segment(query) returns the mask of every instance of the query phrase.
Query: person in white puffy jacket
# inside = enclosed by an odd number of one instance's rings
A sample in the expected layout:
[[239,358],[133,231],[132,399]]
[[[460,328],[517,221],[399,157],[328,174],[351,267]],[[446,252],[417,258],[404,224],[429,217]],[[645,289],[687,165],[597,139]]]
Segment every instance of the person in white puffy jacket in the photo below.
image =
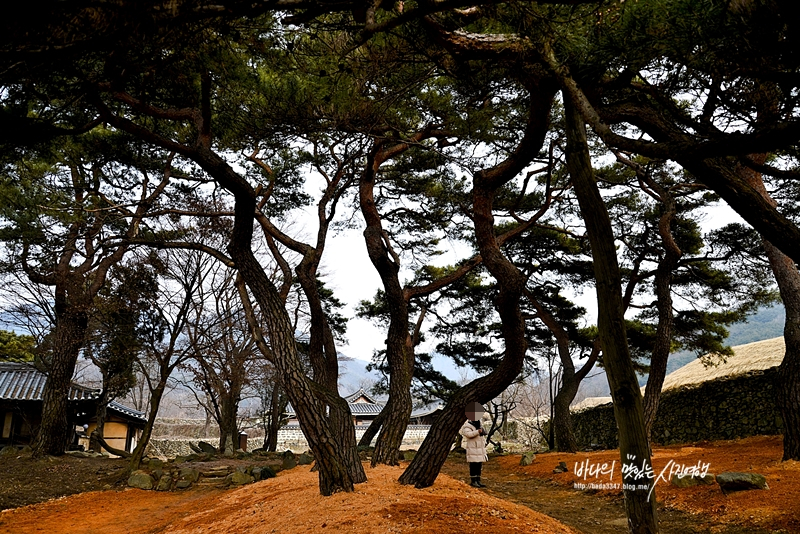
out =
[[483,406],[476,402],[468,404],[465,414],[468,419],[463,425],[459,433],[463,436],[462,444],[466,451],[466,460],[469,465],[471,486],[481,488],[486,486],[481,483],[481,477],[482,463],[488,461],[485,438],[486,433],[481,426],[480,420],[484,412]]

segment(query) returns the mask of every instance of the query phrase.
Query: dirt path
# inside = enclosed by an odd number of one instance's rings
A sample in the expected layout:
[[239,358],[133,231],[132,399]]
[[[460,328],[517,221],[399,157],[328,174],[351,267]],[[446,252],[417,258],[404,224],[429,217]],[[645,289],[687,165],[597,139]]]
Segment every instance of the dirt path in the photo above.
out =
[[[625,531],[626,521],[622,496],[600,496],[595,493],[576,490],[551,481],[522,473],[510,472],[497,461],[491,461],[484,465],[482,481],[488,486],[484,491],[490,495],[522,505],[549,516],[585,534],[617,534]],[[775,531],[751,527],[717,523],[709,518],[659,506],[660,530],[661,534],[768,534]],[[456,479],[468,480],[466,464],[448,460],[442,470]]]

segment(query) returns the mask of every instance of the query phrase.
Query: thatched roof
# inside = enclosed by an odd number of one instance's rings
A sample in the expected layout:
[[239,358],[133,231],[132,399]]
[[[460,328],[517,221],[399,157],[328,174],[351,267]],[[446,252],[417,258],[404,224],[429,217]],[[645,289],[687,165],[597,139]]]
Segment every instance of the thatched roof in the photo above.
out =
[[[746,374],[755,371],[762,371],[779,365],[784,358],[785,346],[783,337],[771,339],[733,347],[734,354],[722,362],[718,356],[708,354],[701,359],[696,359],[666,376],[661,392],[704,382]],[[711,366],[704,365],[704,361],[712,362]]]
[[[771,339],[732,347],[734,354],[723,361],[719,356],[712,354],[694,360],[666,376],[662,388],[662,392],[687,386],[695,385],[708,381],[742,375],[753,372],[762,371],[779,365],[784,358],[785,346],[783,336]],[[571,407],[571,411],[576,412],[597,406],[611,403],[611,397],[589,397]],[[643,386],[641,390],[643,395],[645,390]]]

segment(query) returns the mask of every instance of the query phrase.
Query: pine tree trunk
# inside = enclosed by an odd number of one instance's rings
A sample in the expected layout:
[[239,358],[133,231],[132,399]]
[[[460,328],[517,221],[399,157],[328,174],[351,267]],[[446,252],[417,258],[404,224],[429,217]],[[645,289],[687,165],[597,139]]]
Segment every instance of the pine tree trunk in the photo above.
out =
[[[594,179],[583,120],[570,101],[565,99],[567,142],[567,164],[591,245],[598,301],[598,329],[603,351],[603,362],[607,372],[619,434],[621,466],[652,467],[642,407],[642,398],[629,352],[625,328],[621,281],[613,232],[607,210]],[[625,504],[629,532],[633,534],[652,534],[658,532],[656,498],[652,480],[648,481],[649,491],[634,489],[644,482],[635,478],[635,473],[629,470],[623,476]]]
[[102,452],[102,445],[98,438],[102,438],[104,435],[104,426],[107,413],[107,409],[109,401],[107,392],[104,388],[98,400],[98,402],[95,414],[96,421],[96,425],[91,434],[90,437],[89,449],[97,453]]
[[33,457],[40,457],[47,454],[56,456],[63,455],[70,441],[72,430],[68,422],[68,396],[78,356],[87,332],[88,318],[85,312],[69,309],[68,298],[62,291],[57,288],[56,311],[56,325],[54,335],[52,359],[42,394],[42,421],[33,445]]
[[409,330],[408,303],[399,279],[399,259],[390,249],[389,238],[382,226],[381,217],[376,206],[374,196],[375,179],[380,165],[388,158],[381,143],[376,143],[361,177],[359,188],[360,207],[367,226],[363,233],[369,257],[382,280],[389,309],[390,322],[386,342],[386,358],[389,369],[389,394],[391,408],[382,420],[371,463],[373,467],[379,464],[398,465],[399,451],[412,409],[412,401],[410,392],[414,365],[414,350]]
[[419,450],[399,480],[401,484],[409,484],[419,488],[428,487],[433,484],[465,419],[465,407],[472,402],[484,404],[502,393],[522,371],[527,350],[526,330],[520,307],[520,301],[526,282],[525,277],[503,253],[496,238],[493,214],[493,202],[497,191],[517,175],[537,153],[548,130],[549,112],[554,92],[547,87],[531,88],[531,109],[525,135],[509,158],[495,166],[476,173],[473,178],[472,200],[476,242],[484,264],[497,282],[498,291],[495,306],[501,320],[501,330],[505,350],[503,360],[492,372],[460,388],[451,398],[433,424]]
[[668,359],[671,351],[672,331],[674,319],[672,297],[672,274],[682,256],[682,252],[673,238],[671,228],[677,212],[676,202],[669,192],[651,179],[650,186],[659,194],[664,211],[659,221],[659,232],[664,250],[664,255],[659,262],[655,276],[655,292],[657,301],[658,321],[655,343],[650,362],[650,369],[645,391],[643,407],[648,442],[651,438],[651,431],[656,418],[662,386],[666,375]]
[[144,452],[150,440],[155,421],[166,384],[163,382],[159,382],[155,389],[151,391],[151,396],[148,409],[148,418],[139,441],[133,452],[127,469],[129,473],[140,469],[141,463],[144,456]]
[[280,420],[283,409],[281,405],[281,392],[280,385],[276,382],[273,386],[270,402],[270,418],[266,436],[266,441],[265,446],[268,451],[275,452],[277,448],[278,434],[280,427]]
[[370,447],[372,442],[379,432],[383,424],[383,422],[388,416],[388,414],[391,409],[391,405],[392,401],[391,396],[381,411],[370,424],[365,431],[358,443],[358,447]]
[[219,452],[223,454],[232,455],[239,447],[239,435],[237,422],[238,406],[231,397],[237,393],[232,392],[222,394],[220,401],[219,444]]
[[[778,369],[776,389],[776,403],[780,411],[784,424],[784,443],[783,460],[800,460],[800,273],[794,261],[770,242],[764,239],[763,245],[773,271],[785,309],[785,323],[784,330],[785,352],[782,362]],[[739,166],[737,170],[739,175],[768,202],[773,206],[778,204],[770,196],[765,188],[761,174],[751,169]],[[750,155],[758,163],[763,163],[766,159],[764,154]]]

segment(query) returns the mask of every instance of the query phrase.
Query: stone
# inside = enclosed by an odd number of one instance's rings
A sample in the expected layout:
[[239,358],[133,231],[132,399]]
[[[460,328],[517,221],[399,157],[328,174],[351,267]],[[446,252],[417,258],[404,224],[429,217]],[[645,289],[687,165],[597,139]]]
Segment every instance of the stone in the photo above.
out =
[[769,489],[765,476],[755,473],[731,472],[725,472],[717,475],[715,479],[724,493],[735,491],[758,489]]
[[151,475],[157,480],[160,480],[163,475],[163,467],[159,466],[151,471]]
[[676,474],[671,477],[671,484],[677,487],[683,488],[696,486],[699,485],[710,485],[714,483],[715,479],[714,474],[707,474],[704,476],[686,476],[680,477]]
[[299,465],[309,465],[313,463],[315,458],[311,455],[306,453],[301,453],[297,459],[298,466]]
[[162,476],[159,480],[155,491],[170,491],[172,484],[173,480],[172,476],[168,474]]
[[202,449],[197,445],[191,442],[188,443],[188,444],[191,450],[196,453],[201,454],[203,453],[203,449]]
[[271,467],[267,466],[262,466],[260,469],[260,479],[263,480],[276,477],[276,472]]
[[297,461],[294,454],[290,451],[286,451],[283,456],[282,465],[282,469],[291,469],[297,466]]
[[159,468],[163,467],[164,463],[161,459],[155,458],[149,460],[147,464],[149,469],[151,470],[155,470]]
[[145,490],[149,490],[153,489],[155,482],[152,476],[144,471],[139,470],[133,472],[130,476],[127,483],[129,487],[137,488]]
[[241,471],[237,471],[229,475],[226,480],[231,484],[236,485],[244,485],[252,483],[255,481],[254,477],[245,473]]
[[[65,454],[73,457],[84,458],[88,458],[92,456],[92,455],[86,452],[74,450],[75,451],[65,451]],[[15,451],[16,453],[16,449],[15,447]]]
[[203,453],[214,455],[217,454],[217,449],[212,445],[204,441],[199,441],[198,446],[201,450],[202,454]]
[[261,480],[262,468],[260,467],[253,467],[250,473],[256,482]]
[[202,471],[201,473],[204,478],[221,478],[226,477],[229,473],[229,469],[226,467],[219,467],[211,469]]
[[191,487],[192,483],[190,480],[179,480],[176,484],[176,489],[185,489]]
[[9,456],[18,454],[19,451],[16,446],[11,445],[7,445],[1,449],[0,450],[0,456]]
[[530,452],[526,452],[521,456],[520,463],[521,466],[526,466],[531,465],[534,461],[536,457],[535,453],[528,451]]
[[200,473],[197,469],[187,467],[180,469],[178,475],[180,480],[188,480],[193,483],[199,479]]
[[22,454],[30,454],[33,452],[32,448],[28,445],[24,445],[20,450],[19,452]]
[[566,462],[561,461],[554,469],[553,472],[555,474],[569,472]]

